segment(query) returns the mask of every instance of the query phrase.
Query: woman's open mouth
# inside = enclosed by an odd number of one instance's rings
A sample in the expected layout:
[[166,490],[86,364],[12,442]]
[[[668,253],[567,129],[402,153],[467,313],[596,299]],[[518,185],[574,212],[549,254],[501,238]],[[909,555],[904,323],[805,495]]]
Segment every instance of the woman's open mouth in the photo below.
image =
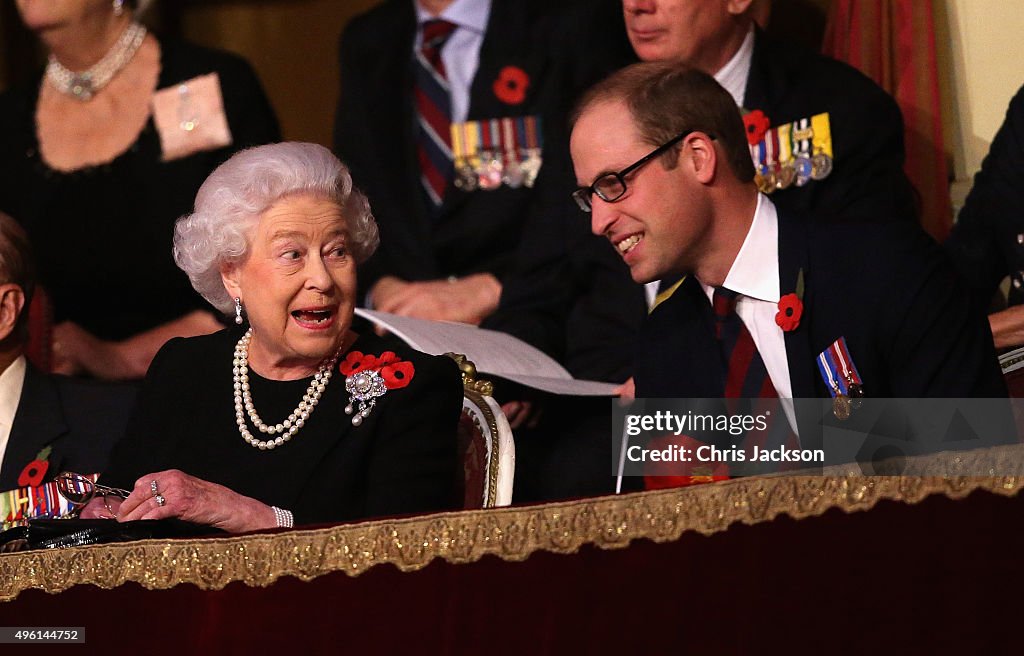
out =
[[312,329],[323,329],[328,327],[332,324],[337,311],[333,309],[301,309],[292,311],[291,315],[297,324],[305,328]]

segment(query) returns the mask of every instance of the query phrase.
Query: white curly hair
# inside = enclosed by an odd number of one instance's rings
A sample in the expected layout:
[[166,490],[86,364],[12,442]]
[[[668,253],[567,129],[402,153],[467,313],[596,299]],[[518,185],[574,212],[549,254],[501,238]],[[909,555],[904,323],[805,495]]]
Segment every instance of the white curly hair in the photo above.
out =
[[348,169],[325,147],[313,143],[286,142],[255,147],[238,152],[212,172],[197,192],[193,213],[180,218],[175,225],[173,252],[176,263],[188,276],[194,288],[217,309],[227,314],[233,310],[233,301],[224,286],[220,271],[223,265],[243,261],[247,255],[249,242],[261,215],[276,202],[288,196],[308,194],[330,199],[338,204],[346,221],[348,233],[347,246],[357,264],[364,262],[379,245],[378,229],[365,196],[354,187]]

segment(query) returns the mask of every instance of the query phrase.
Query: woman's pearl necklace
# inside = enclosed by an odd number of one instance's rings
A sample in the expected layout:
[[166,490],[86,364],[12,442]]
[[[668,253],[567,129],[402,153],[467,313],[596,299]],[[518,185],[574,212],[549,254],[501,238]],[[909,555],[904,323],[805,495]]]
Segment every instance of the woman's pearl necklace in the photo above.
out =
[[[274,449],[290,440],[306,422],[321,398],[323,392],[332,376],[334,367],[341,353],[341,348],[331,357],[323,361],[297,408],[282,422],[273,426],[265,424],[256,412],[251,395],[248,372],[248,349],[252,336],[251,327],[236,344],[233,361],[234,401],[237,425],[242,438],[251,445],[262,450]],[[259,432],[279,436],[266,440],[256,439],[249,431],[246,422],[246,414]]]

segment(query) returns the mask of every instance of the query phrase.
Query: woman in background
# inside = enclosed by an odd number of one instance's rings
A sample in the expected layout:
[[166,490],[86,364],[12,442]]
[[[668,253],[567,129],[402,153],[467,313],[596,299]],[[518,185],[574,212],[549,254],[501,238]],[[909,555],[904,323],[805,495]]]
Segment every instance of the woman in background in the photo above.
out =
[[199,185],[215,167],[239,148],[280,140],[276,118],[250,66],[236,56],[154,36],[134,20],[132,5],[121,0],[16,0],[23,22],[39,37],[50,57],[46,68],[28,84],[0,96],[0,207],[23,224],[37,248],[41,282],[52,300],[55,324],[53,340],[55,370],[115,379],[142,377],[159,347],[170,337],[214,332],[221,325],[176,271],[167,241],[177,217],[188,212]]

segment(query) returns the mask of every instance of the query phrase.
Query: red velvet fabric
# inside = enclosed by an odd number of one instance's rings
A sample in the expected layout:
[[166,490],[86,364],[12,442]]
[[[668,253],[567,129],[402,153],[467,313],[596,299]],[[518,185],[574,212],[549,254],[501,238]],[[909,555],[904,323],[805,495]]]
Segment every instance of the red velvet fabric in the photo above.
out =
[[834,0],[831,6],[823,47],[824,54],[846,62],[859,69],[894,96],[903,114],[905,125],[906,173],[920,195],[922,226],[940,242],[947,237],[952,225],[952,212],[949,191],[949,171],[945,151],[935,28],[935,12],[932,0]]
[[29,339],[26,349],[26,357],[35,367],[44,372],[52,372],[52,340],[53,324],[52,307],[47,294],[43,288],[37,285],[28,309],[28,321]]
[[86,646],[74,653],[243,654],[367,653],[372,654],[518,654],[817,653],[840,654],[897,653],[991,653],[1018,646],[1019,592],[1024,586],[1024,533],[1021,528],[1024,495],[1008,498],[981,492],[959,501],[937,496],[914,506],[885,501],[871,511],[847,514],[835,509],[820,517],[797,520],[785,518],[753,526],[737,526],[709,538],[691,533],[666,545],[642,541],[620,550],[585,548],[573,556],[539,552],[520,564],[489,557],[466,566],[435,562],[419,572],[404,573],[385,565],[354,578],[338,572],[305,583],[288,577],[263,590],[235,583],[220,591],[201,591],[191,585],[153,592],[131,584],[110,591],[80,585],[56,596],[29,590],[13,602],[0,605],[0,626],[86,626]]

